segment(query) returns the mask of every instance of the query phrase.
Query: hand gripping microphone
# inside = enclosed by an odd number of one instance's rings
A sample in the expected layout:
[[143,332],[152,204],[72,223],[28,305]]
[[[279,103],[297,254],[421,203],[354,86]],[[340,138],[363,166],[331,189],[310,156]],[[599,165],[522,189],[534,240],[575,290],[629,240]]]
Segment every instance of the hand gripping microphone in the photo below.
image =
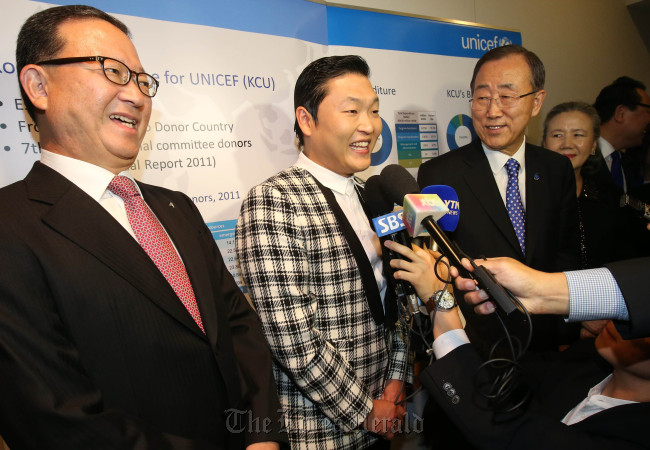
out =
[[[414,288],[408,283],[404,284],[393,277],[393,270],[389,263],[393,256],[392,252],[383,246],[383,242],[387,239],[397,240],[396,234],[401,230],[406,230],[402,221],[401,212],[392,212],[394,206],[394,202],[387,198],[381,187],[380,177],[377,175],[373,175],[366,180],[364,188],[368,209],[372,217],[373,226],[376,233],[380,240],[382,247],[382,259],[388,287],[406,307],[409,303],[407,296],[408,286],[412,292]],[[390,305],[385,305],[386,311],[388,311]],[[405,237],[409,240],[408,232]]]
[[[419,187],[412,177],[404,177],[401,171],[408,173],[403,167],[396,165],[389,165],[384,168],[379,176],[382,198],[391,204],[391,210],[394,203],[402,204],[405,194],[419,191]],[[406,230],[402,217],[402,211],[398,211],[373,219],[378,236],[390,239],[405,246],[410,247],[411,243],[411,238]],[[422,313],[414,287],[406,281],[393,279],[397,286],[397,294],[409,308],[416,321],[421,321],[420,317]],[[386,248],[382,249],[389,257],[388,261],[397,258],[404,259],[401,255]],[[389,265],[391,275],[393,271]]]
[[425,230],[430,234],[439,247],[442,254],[448,258],[451,264],[462,270],[461,257],[467,257],[474,268],[473,272],[468,274],[477,281],[479,287],[489,294],[502,311],[508,314],[520,307],[507,291],[498,283],[494,277],[485,267],[476,265],[473,260],[463,253],[447,236],[435,220],[440,208],[438,202],[444,204],[437,194],[422,194],[418,195],[406,195],[404,201],[404,210],[403,219],[410,234],[417,235]]
[[[479,287],[486,291],[494,301],[501,312],[508,314],[518,308],[525,314],[530,327],[530,318],[517,299],[499,284],[491,273],[483,266],[477,266],[474,261],[462,252],[455,243],[446,236],[443,230],[454,231],[458,225],[459,217],[459,209],[458,196],[452,187],[441,185],[424,187],[422,194],[436,194],[448,208],[449,212],[436,222],[429,211],[435,209],[420,198],[411,198],[408,194],[404,201],[404,212],[403,217],[407,222],[407,227],[410,231],[415,232],[422,228],[426,229],[438,246],[441,253],[445,255],[453,265],[476,281]],[[496,412],[508,414],[512,411],[516,411],[523,403],[527,397],[526,391],[522,390],[518,382],[517,371],[518,366],[516,362],[528,346],[528,342],[516,353],[509,333],[503,321],[500,320],[513,353],[512,361],[506,358],[500,358],[484,363],[479,370],[488,367],[495,371],[489,377],[489,382],[481,381],[481,395],[489,399]],[[460,264],[461,257],[467,257],[475,270],[467,273]],[[524,397],[518,397],[522,392]],[[487,391],[482,387],[489,387]],[[529,336],[532,331],[531,325]]]

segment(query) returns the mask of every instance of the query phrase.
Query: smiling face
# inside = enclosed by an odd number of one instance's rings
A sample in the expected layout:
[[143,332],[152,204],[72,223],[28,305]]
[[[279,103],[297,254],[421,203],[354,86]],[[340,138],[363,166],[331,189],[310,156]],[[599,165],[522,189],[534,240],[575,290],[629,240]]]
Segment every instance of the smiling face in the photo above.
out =
[[566,156],[570,159],[574,169],[580,169],[584,164],[590,155],[596,150],[597,140],[594,134],[594,125],[590,117],[585,113],[578,111],[570,111],[561,113],[554,117],[548,122],[546,134],[543,139],[543,146],[546,148]]
[[348,177],[369,167],[371,160],[371,152],[382,129],[382,123],[379,114],[379,100],[367,77],[353,72],[330,80],[326,84],[326,95],[318,108],[317,123],[304,107],[297,107],[296,112],[297,121],[304,135],[304,154],[318,164],[340,175]]
[[501,96],[518,96],[529,93],[534,90],[532,86],[532,72],[524,56],[517,54],[512,54],[501,59],[485,62],[477,74],[475,79],[473,97],[489,97],[493,99],[488,109],[481,111],[471,110],[472,118],[475,131],[483,143],[491,149],[501,151],[512,156],[522,144],[527,126],[531,118],[539,113],[545,94],[544,90],[519,99],[515,105],[507,108],[501,108],[494,98]]
[[[151,99],[140,92],[133,80],[123,86],[112,83],[105,76],[98,61],[60,65],[26,66],[21,73],[21,82],[25,71],[36,71],[43,80],[41,93],[32,100],[37,108],[45,113],[39,116],[42,146],[51,151],[91,163],[116,173],[128,168],[135,160],[151,114]],[[119,60],[136,72],[144,72],[133,43],[123,32],[107,22],[95,19],[85,20],[70,20],[61,24],[58,31],[66,46],[53,58],[58,58],[101,55]]]

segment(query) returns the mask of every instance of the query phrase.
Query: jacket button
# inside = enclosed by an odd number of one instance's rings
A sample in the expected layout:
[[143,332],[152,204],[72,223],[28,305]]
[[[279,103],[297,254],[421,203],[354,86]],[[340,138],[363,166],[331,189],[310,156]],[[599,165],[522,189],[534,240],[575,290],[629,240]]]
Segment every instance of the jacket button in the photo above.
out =
[[453,388],[452,388],[447,391],[447,395],[450,397],[453,397],[456,393],[455,389]]
[[460,399],[461,398],[457,395],[456,395],[451,398],[452,405],[453,404],[455,405],[459,403]]
[[448,391],[451,387],[452,389],[452,387],[451,383],[447,382],[446,381],[443,385],[443,389],[446,391]]

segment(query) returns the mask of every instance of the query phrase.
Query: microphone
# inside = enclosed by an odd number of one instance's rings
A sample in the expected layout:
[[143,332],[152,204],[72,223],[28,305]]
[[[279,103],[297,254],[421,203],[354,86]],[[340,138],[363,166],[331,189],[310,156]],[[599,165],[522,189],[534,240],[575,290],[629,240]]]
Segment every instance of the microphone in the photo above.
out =
[[434,194],[407,194],[404,198],[404,208],[403,219],[409,234],[415,237],[427,234],[424,226],[424,222],[427,218],[433,221],[440,219],[450,211],[448,209],[438,195]]
[[[384,199],[394,204],[402,205],[404,197],[407,193],[420,192],[417,183],[404,167],[394,164],[384,167],[380,174],[380,184]],[[403,211],[397,211],[373,220],[378,235],[399,243],[410,248],[411,238],[406,230],[402,216]],[[398,296],[408,305],[411,313],[421,327],[421,308],[414,287],[407,281],[393,279],[397,284]],[[397,258],[404,259],[401,255],[384,247],[390,260]],[[391,267],[391,275],[393,271]]]
[[[395,233],[400,229],[405,229],[401,219],[401,211],[397,212],[391,212],[394,207],[394,202],[387,198],[381,187],[381,181],[379,175],[373,175],[366,180],[364,187],[365,197],[369,213],[373,217],[372,222],[375,231],[380,240],[382,248],[382,260],[388,288],[405,306],[407,302],[404,291],[394,278],[393,274],[394,270],[390,266],[390,253],[386,253],[387,249],[383,246],[383,243],[391,233]],[[390,315],[389,311],[394,311],[397,315],[397,304],[393,305],[385,304],[385,310],[388,317]]]
[[391,164],[383,168],[380,174],[382,188],[388,198],[395,203],[401,206],[403,205],[404,196],[408,194],[416,194],[420,193],[420,188],[413,176],[402,166],[395,164]]
[[[370,211],[374,217],[372,220],[375,231],[379,238],[390,239],[403,245],[410,246],[410,239],[402,219],[402,211],[392,211],[394,207],[394,203],[386,194],[382,186],[383,184],[381,177],[377,175],[373,175],[366,180],[364,188]],[[392,255],[394,253],[387,249],[382,250],[387,251]]]
[[370,212],[373,217],[377,217],[393,211],[393,201],[387,198],[383,192],[381,186],[380,175],[371,175],[365,182],[364,189],[365,195]]
[[424,194],[416,195],[410,194],[405,196],[403,219],[410,234],[414,236],[426,229],[440,249],[442,254],[446,256],[452,265],[456,266],[459,270],[462,269],[461,258],[467,256],[474,269],[469,275],[477,281],[479,288],[484,289],[505,313],[509,314],[520,307],[507,291],[499,284],[491,273],[485,267],[476,265],[473,260],[462,252],[447,236],[435,220],[436,216],[441,217],[440,212],[444,203],[437,194]]
[[456,230],[460,216],[460,208],[458,196],[456,192],[452,187],[444,185],[430,185],[421,190],[421,194],[437,194],[449,210],[449,212],[439,219],[437,221],[438,225],[445,231],[452,232]]

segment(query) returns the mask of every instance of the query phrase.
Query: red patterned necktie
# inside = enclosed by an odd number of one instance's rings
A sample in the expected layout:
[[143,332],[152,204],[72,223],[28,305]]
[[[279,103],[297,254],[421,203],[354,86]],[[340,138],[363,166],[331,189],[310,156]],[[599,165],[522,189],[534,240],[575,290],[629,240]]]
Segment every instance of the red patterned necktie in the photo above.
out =
[[139,243],[171,286],[199,327],[205,333],[197,303],[188,275],[180,258],[169,237],[156,217],[144,201],[132,180],[124,176],[115,176],[107,187],[111,192],[123,199],[129,222]]

